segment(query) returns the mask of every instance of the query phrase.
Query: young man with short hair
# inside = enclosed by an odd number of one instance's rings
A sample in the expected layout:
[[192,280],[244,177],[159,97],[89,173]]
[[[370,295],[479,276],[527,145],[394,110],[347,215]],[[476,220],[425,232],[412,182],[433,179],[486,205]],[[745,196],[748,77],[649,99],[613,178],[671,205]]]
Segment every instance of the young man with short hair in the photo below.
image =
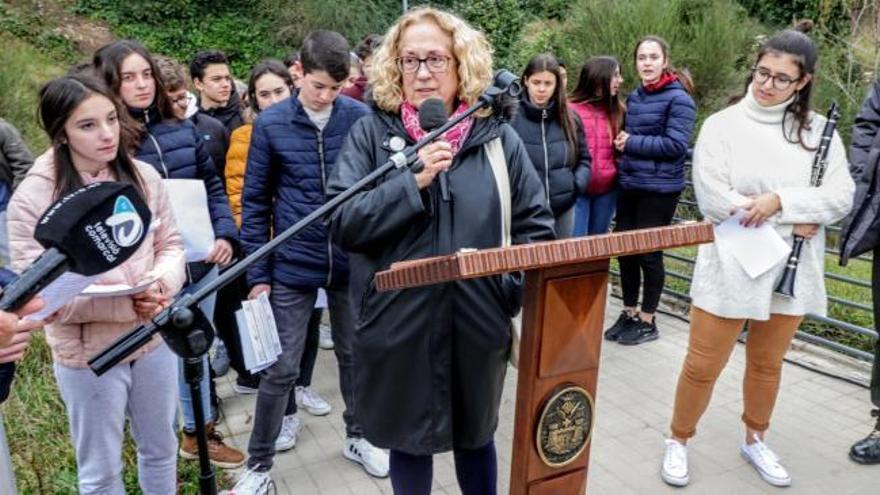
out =
[[233,131],[244,123],[241,115],[240,100],[235,90],[229,67],[228,59],[222,51],[216,50],[198,52],[190,64],[190,76],[199,95],[198,107],[201,111],[222,122],[229,133]]
[[[264,493],[271,481],[269,475],[275,452],[294,447],[300,426],[294,401],[287,400],[297,378],[307,333],[307,325],[320,287],[327,292],[340,378],[340,386],[345,406],[346,441],[343,451],[344,457],[359,463],[373,476],[383,477],[388,475],[388,455],[363,438],[353,410],[352,340],[355,323],[354,307],[349,298],[347,256],[335,246],[323,222],[316,222],[285,244],[272,256],[254,264],[247,272],[252,299],[263,293],[269,294],[282,348],[278,361],[262,373],[253,427],[249,445],[248,472],[236,483],[235,495]],[[349,74],[349,45],[339,33],[317,30],[305,38],[301,52],[302,86],[292,97],[263,111],[254,123],[243,192],[242,240],[245,251],[250,254],[267,242],[273,232],[280,233],[324,204],[326,183],[335,166],[334,162],[353,124],[370,111],[365,105],[339,94]]]

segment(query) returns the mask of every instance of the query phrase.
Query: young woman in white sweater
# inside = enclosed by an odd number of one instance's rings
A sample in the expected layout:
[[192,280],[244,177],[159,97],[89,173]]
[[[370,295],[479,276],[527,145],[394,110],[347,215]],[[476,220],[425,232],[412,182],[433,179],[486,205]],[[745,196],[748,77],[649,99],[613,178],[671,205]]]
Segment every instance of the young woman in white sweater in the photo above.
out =
[[715,381],[725,366],[745,322],[749,322],[746,356],[747,364],[743,385],[745,440],[740,452],[768,484],[788,487],[792,478],[763,441],[777,397],[783,357],[805,313],[825,314],[827,301],[823,277],[825,237],[824,226],[838,221],[850,211],[854,189],[843,145],[836,132],[832,138],[824,181],[819,188],[810,185],[812,163],[826,119],[810,111],[810,98],[817,57],[816,45],[801,31],[785,30],[763,43],[749,77],[746,91],[739,102],[709,117],[700,131],[693,157],[693,183],[701,213],[718,224],[738,210],[745,211],[741,223],[749,228],[768,223],[791,245],[793,233],[807,237],[799,263],[794,298],[786,298],[773,292],[786,264],[782,261],[762,275],[751,279],[729,252],[714,244],[700,246],[691,286],[692,306],[689,346],[677,387],[672,423],[661,472],[662,479],[672,485],[683,486],[689,482],[686,446],[709,402]]

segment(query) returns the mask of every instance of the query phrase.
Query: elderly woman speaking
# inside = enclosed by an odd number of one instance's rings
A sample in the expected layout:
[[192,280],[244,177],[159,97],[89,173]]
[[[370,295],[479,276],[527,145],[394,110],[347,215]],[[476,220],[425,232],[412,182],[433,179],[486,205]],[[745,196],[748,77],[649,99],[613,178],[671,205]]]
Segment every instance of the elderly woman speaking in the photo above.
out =
[[[506,275],[380,293],[374,288],[372,275],[398,261],[448,254],[463,248],[490,248],[502,246],[508,234],[514,244],[553,239],[553,218],[523,144],[496,107],[477,113],[446,132],[441,139],[421,149],[418,155],[424,167],[419,173],[397,170],[341,206],[332,217],[332,238],[350,254],[352,299],[360,302],[355,341],[355,407],[366,437],[377,446],[390,448],[391,480],[396,494],[430,494],[433,454],[453,449],[458,480],[464,494],[496,494],[497,470],[494,437],[511,339],[511,317],[519,311],[521,286],[518,277]],[[338,194],[387,161],[392,153],[424,136],[418,117],[420,105],[428,98],[441,98],[450,114],[465,112],[492,83],[491,50],[483,34],[447,12],[421,7],[405,14],[388,32],[375,58],[371,83],[376,112],[356,122],[337,161],[336,173],[328,185],[330,195]],[[496,163],[505,162],[509,186],[496,181],[489,155],[494,153]],[[509,201],[509,233],[502,228],[501,197]],[[441,194],[440,177],[445,172],[446,194]]]

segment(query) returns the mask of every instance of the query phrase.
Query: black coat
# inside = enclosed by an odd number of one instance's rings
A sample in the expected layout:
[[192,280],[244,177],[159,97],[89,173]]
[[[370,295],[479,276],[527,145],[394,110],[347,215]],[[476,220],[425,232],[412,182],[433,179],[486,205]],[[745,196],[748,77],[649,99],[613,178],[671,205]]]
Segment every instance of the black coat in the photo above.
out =
[[206,150],[211,157],[216,171],[225,189],[225,173],[226,155],[229,145],[229,134],[225,126],[218,120],[202,112],[197,112],[188,118],[195,126],[198,134],[201,138]]
[[880,79],[874,85],[855,120],[852,132],[852,142],[850,150],[851,173],[856,185],[853,210],[844,222],[840,243],[840,264],[845,265],[849,258],[865,253],[880,245],[880,178],[877,171],[880,166],[880,104]]
[[[418,455],[483,446],[491,440],[498,424],[498,413],[510,347],[510,318],[519,310],[521,286],[514,275],[496,276],[379,293],[372,283],[374,274],[396,262],[452,253],[463,248],[490,248],[502,245],[501,214],[493,172],[482,145],[500,135],[509,170],[512,204],[512,243],[519,244],[554,238],[553,218],[545,200],[541,183],[516,132],[497,117],[478,118],[447,174],[452,200],[442,201],[437,180],[420,192],[412,173],[406,170],[394,170],[370,189],[359,193],[334,212],[330,225],[334,240],[350,254],[351,292],[358,316],[354,342],[355,411],[366,438],[376,445]],[[387,161],[392,154],[388,139],[397,135],[412,144],[398,116],[379,111],[356,122],[337,160],[336,171],[328,185],[328,195],[338,194]]]
[[529,101],[528,94],[524,91],[517,115],[510,124],[515,129],[525,145],[530,158],[544,187],[544,192],[553,212],[557,217],[570,209],[575,203],[577,196],[584,193],[590,177],[591,158],[586,144],[581,120],[577,115],[572,114],[576,127],[577,149],[574,154],[569,153],[569,147],[554,105],[543,108],[537,107]]

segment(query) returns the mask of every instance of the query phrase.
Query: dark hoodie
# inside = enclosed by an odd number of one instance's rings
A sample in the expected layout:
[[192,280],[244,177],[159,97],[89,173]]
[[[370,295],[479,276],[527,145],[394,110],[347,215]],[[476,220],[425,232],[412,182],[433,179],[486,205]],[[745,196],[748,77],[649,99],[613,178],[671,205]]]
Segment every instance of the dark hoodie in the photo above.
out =
[[240,98],[237,94],[233,85],[229,99],[224,106],[207,109],[201,108],[201,98],[199,98],[199,112],[203,113],[220,121],[226,128],[229,135],[236,129],[245,123],[241,114],[241,107]]

